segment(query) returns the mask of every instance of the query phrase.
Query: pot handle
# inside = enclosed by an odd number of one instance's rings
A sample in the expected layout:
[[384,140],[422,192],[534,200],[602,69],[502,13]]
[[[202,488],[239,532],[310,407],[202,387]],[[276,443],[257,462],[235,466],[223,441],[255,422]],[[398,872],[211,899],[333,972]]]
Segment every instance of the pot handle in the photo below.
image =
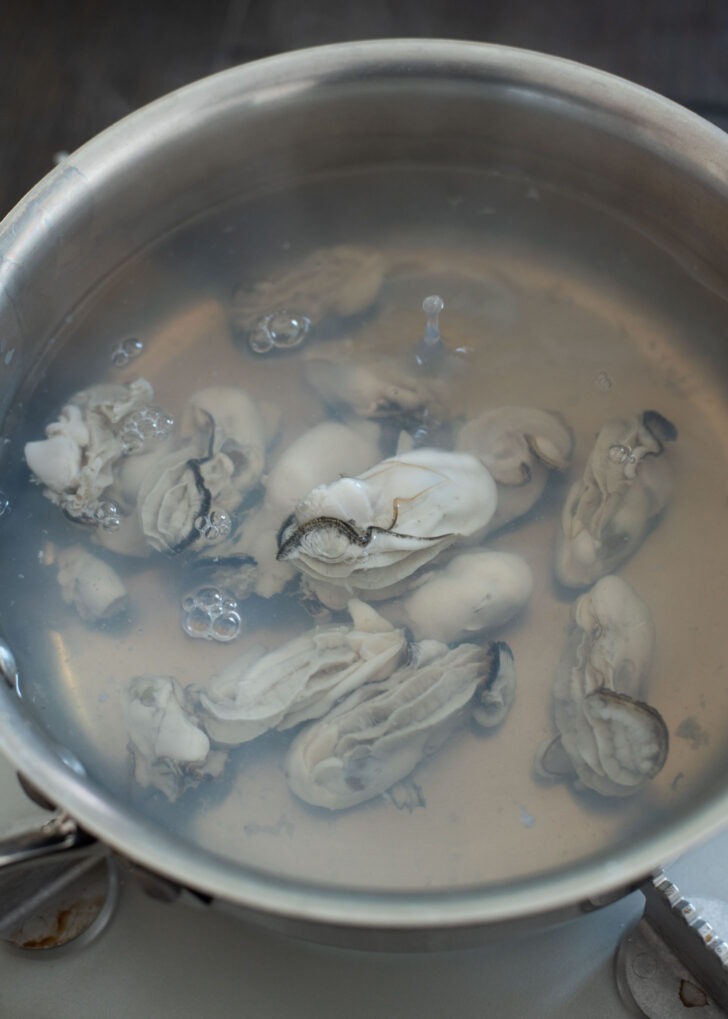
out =
[[65,813],[59,813],[41,826],[18,832],[0,840],[0,870],[34,861],[91,847],[95,842],[94,838],[77,825],[75,821]]
[[687,900],[663,872],[659,871],[641,887],[646,906],[642,919],[622,940],[617,955],[617,981],[623,999],[641,1015],[663,1019],[683,1016],[687,1008],[704,1007],[706,1017],[728,1015],[728,943],[724,939],[728,931],[728,904],[714,900]]

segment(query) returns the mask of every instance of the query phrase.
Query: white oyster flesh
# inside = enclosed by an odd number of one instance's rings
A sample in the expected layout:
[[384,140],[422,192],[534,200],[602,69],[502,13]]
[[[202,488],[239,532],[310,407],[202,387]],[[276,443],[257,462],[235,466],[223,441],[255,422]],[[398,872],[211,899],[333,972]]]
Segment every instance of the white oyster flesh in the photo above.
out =
[[253,661],[248,654],[235,660],[213,679],[207,689],[197,692],[198,716],[207,733],[217,744],[236,745],[251,740],[272,729],[284,730],[323,715],[341,698],[362,686],[386,678],[395,670],[406,654],[407,642],[403,631],[395,628],[364,603],[352,599],[349,608],[353,625],[333,625],[318,627]]
[[602,427],[587,462],[583,477],[570,488],[562,513],[561,528],[557,537],[555,567],[557,577],[565,586],[577,588],[588,587],[601,577],[614,571],[638,549],[653,523],[668,503],[672,492],[672,470],[664,451],[664,443],[677,439],[675,426],[656,411],[646,411],[633,417],[612,419]]
[[493,649],[464,643],[452,650],[439,642],[429,641],[415,663],[401,668],[384,681],[359,688],[321,719],[304,728],[291,743],[286,761],[286,774],[292,793],[309,804],[335,810],[352,807],[383,793],[412,772],[422,759],[436,751],[453,731],[468,717],[481,689],[493,681]]
[[117,572],[103,560],[77,545],[60,550],[56,557],[57,577],[63,600],[74,607],[82,620],[89,622],[97,622],[114,618],[126,611],[128,604],[127,590]]
[[236,509],[247,493],[259,482],[265,466],[266,447],[272,438],[269,421],[256,403],[243,388],[219,385],[195,391],[189,398],[182,416],[180,429],[182,437],[193,436],[201,427],[205,429],[205,418],[210,418],[214,431],[212,441],[210,464],[207,468],[208,476],[215,474],[219,479],[215,496],[215,506],[230,511]]
[[489,534],[525,514],[540,500],[552,471],[563,471],[570,467],[573,443],[571,431],[558,414],[532,407],[504,406],[485,411],[462,426],[456,438],[455,448],[476,455],[492,474],[498,489],[498,505],[488,527]]
[[669,740],[667,728],[658,711],[641,701],[653,654],[654,630],[649,610],[644,602],[625,581],[616,576],[608,576],[597,582],[593,589],[580,597],[574,605],[572,624],[566,647],[557,668],[553,692],[557,740],[542,748],[536,766],[542,775],[563,777],[565,768],[554,763],[560,755],[565,754],[580,784],[605,796],[626,796],[637,792],[661,770],[666,758]]
[[364,311],[372,305],[376,299],[383,281],[384,263],[381,255],[373,249],[362,246],[339,245],[316,250],[281,274],[259,282],[250,288],[242,288],[233,296],[232,323],[241,331],[249,332],[268,314],[283,310],[296,315],[304,315],[315,325],[331,315],[350,316]]
[[[216,558],[240,554],[250,556],[257,561],[256,594],[267,598],[280,592],[297,573],[290,562],[276,559],[278,530],[281,522],[291,514],[297,502],[317,484],[332,482],[346,474],[359,473],[379,460],[379,427],[373,423],[357,422],[355,427],[336,422],[325,422],[316,425],[299,436],[279,456],[264,479],[265,497],[261,505],[248,514],[238,534],[229,542],[211,549]],[[339,607],[344,608],[348,598]]]
[[157,551],[177,552],[194,547],[195,553],[205,548],[204,531],[212,514],[227,516],[229,530],[233,526],[232,517],[253,487],[259,483],[265,464],[266,444],[271,435],[268,420],[254,400],[243,389],[216,385],[191,394],[182,413],[178,440],[175,447],[151,461],[138,486],[137,512],[142,531],[149,545]]
[[194,524],[208,512],[212,504],[212,496],[202,472],[202,464],[210,462],[209,439],[201,435],[159,459],[145,475],[138,492],[137,514],[145,539],[151,548],[163,552],[179,552],[195,543],[201,535]]
[[335,407],[342,407],[363,418],[384,418],[394,416],[420,416],[426,411],[430,414],[438,408],[445,394],[445,381],[413,371],[412,358],[380,357],[363,363],[356,343],[348,339],[335,344],[330,343],[307,352],[304,359],[304,368],[307,380],[316,390],[325,404]]
[[415,639],[433,638],[449,644],[504,626],[526,607],[533,590],[533,577],[530,568],[523,558],[515,554],[496,551],[472,551],[455,556],[444,568],[427,571],[418,577],[414,589],[399,601],[383,607],[382,611],[390,618],[409,627]]
[[127,384],[104,384],[91,387],[76,394],[62,409],[58,419],[46,426],[46,439],[27,443],[24,449],[25,459],[35,478],[45,486],[44,494],[73,518],[83,518],[91,515],[102,496],[114,481],[114,467],[125,453],[119,426],[123,419],[135,410],[151,403],[154,395],[151,383],[141,378]]
[[429,449],[419,449],[381,462],[357,477],[343,478],[331,484],[316,487],[298,503],[290,519],[284,524],[279,536],[278,559],[291,562],[314,579],[340,584],[353,590],[373,590],[390,586],[410,575],[460,538],[477,536],[486,527],[496,507],[496,487],[488,470],[472,455]]
[[185,789],[198,783],[203,776],[219,774],[224,764],[224,754],[219,752],[211,754],[209,739],[186,710],[183,691],[175,679],[171,677],[147,675],[135,677],[129,683],[126,707],[126,721],[135,779],[143,787],[153,787],[160,790],[170,800],[175,800]]

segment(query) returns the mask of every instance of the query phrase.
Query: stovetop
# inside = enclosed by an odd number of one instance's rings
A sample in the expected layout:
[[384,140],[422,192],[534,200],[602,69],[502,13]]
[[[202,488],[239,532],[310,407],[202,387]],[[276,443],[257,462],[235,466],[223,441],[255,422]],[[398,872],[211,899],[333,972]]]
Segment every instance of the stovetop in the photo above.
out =
[[[258,1019],[369,1019],[373,1016],[427,1019],[498,1017],[502,1019],[621,1019],[632,1014],[621,1001],[615,979],[615,953],[621,938],[640,918],[645,900],[637,892],[601,910],[546,932],[532,934],[476,949],[422,954],[382,954],[335,949],[291,940],[201,905],[164,904],[147,896],[136,881],[123,878],[118,906],[107,928],[90,944],[29,953],[0,944],[0,1015],[5,1019],[76,1019],[80,1017],[186,1019],[208,1014],[223,1019],[254,1016]],[[689,897],[728,900],[728,830],[667,868],[672,881]],[[41,814],[25,798],[9,765],[0,758],[0,832]],[[701,1014],[685,1009],[686,1016]]]

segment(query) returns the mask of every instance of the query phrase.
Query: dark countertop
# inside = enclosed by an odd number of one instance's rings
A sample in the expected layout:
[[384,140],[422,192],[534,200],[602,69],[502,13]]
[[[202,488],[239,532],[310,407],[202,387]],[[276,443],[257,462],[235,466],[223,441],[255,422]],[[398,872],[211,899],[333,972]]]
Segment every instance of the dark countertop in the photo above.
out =
[[129,0],[122,4],[104,4],[81,0],[60,3],[49,0],[5,0],[0,37],[0,212],[2,216],[53,164],[55,154],[71,150],[134,109],[186,83],[241,62],[300,47],[339,41],[383,37],[443,37],[495,42],[561,55],[615,73],[674,99],[728,129],[728,0],[451,0],[207,0],[203,3]]

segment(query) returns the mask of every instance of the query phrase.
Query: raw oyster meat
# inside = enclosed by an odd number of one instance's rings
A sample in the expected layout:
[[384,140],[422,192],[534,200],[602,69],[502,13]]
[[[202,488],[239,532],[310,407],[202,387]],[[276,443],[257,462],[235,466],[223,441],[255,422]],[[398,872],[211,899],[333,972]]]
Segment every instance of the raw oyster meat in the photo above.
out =
[[265,464],[266,448],[277,434],[279,415],[260,405],[242,388],[229,386],[212,386],[194,392],[189,398],[182,416],[180,431],[183,438],[192,436],[199,430],[205,430],[208,418],[212,423],[214,433],[211,449],[212,459],[220,476],[225,478],[224,486],[218,483],[219,492],[216,498],[216,505],[225,510],[234,510],[246,495],[260,480]]
[[137,511],[142,530],[149,545],[158,551],[179,552],[190,547],[217,530],[223,539],[229,535],[233,526],[231,518],[249,492],[259,481],[264,467],[266,444],[271,437],[271,431],[261,410],[243,389],[233,387],[216,386],[193,393],[183,411],[178,446],[151,461],[140,483],[137,495]]
[[210,740],[186,710],[183,691],[173,677],[147,675],[135,677],[131,680],[127,694],[126,719],[135,780],[143,787],[156,787],[170,800],[175,800],[187,788],[197,784],[204,775],[219,775],[225,763],[225,754],[219,751],[210,753]]
[[[291,791],[306,803],[335,810],[351,807],[379,795],[410,774],[423,758],[435,752],[459,724],[476,711],[478,704],[498,678],[502,656],[507,670],[512,672],[512,659],[497,644],[486,648],[464,643],[451,650],[438,641],[427,641],[415,646],[417,656],[415,662],[398,670],[386,680],[360,687],[324,717],[303,729],[290,746],[286,762],[286,772]],[[483,718],[488,716],[489,705],[485,706]]]
[[125,586],[116,571],[103,560],[77,545],[58,551],[55,562],[58,568],[57,577],[63,600],[68,604],[73,605],[81,619],[88,622],[97,622],[114,618],[125,612],[128,606],[128,598]]
[[445,394],[445,380],[413,371],[412,359],[379,356],[364,363],[358,354],[359,346],[351,339],[335,344],[331,343],[311,350],[304,360],[306,377],[327,405],[344,408],[364,418],[409,417],[417,419],[437,411]]
[[358,473],[379,460],[379,427],[373,423],[357,422],[352,426],[336,422],[323,422],[306,431],[282,452],[263,481],[266,494],[261,505],[249,513],[239,531],[230,541],[211,549],[209,554],[222,563],[229,556],[250,556],[256,561],[255,593],[266,598],[278,593],[297,574],[290,562],[276,560],[278,532],[281,520],[289,516],[298,501],[318,483],[332,482],[346,473]]
[[469,552],[454,557],[443,569],[429,570],[418,578],[413,589],[401,600],[384,606],[381,611],[396,622],[409,628],[415,639],[431,638],[447,643],[452,643],[505,625],[525,607],[533,590],[532,572],[524,559],[513,553],[490,551]]
[[278,559],[291,562],[314,579],[337,583],[350,589],[375,590],[393,585],[414,572],[460,538],[481,535],[496,508],[496,487],[490,474],[477,459],[469,454],[420,449],[383,461],[357,477],[343,478],[331,484],[317,486],[302,500],[280,530]]
[[677,430],[673,424],[656,411],[646,411],[639,415],[609,420],[600,430],[581,479],[570,488],[562,513],[561,529],[557,537],[555,567],[557,578],[566,586],[576,588],[588,587],[601,577],[614,571],[636,551],[656,518],[670,501],[673,479],[671,466],[664,454],[664,443],[677,439]]
[[567,645],[557,668],[553,691],[555,720],[558,736],[541,750],[537,763],[539,774],[549,777],[563,777],[570,772],[581,785],[606,796],[628,796],[637,792],[660,771],[666,759],[669,741],[667,728],[658,711],[640,700],[653,655],[654,631],[649,608],[625,581],[616,576],[606,576],[576,601]]
[[233,298],[232,323],[238,329],[247,333],[254,329],[265,316],[274,312],[283,311],[308,318],[314,326],[329,316],[350,316],[364,311],[375,302],[383,281],[384,263],[382,257],[373,249],[350,245],[339,245],[316,250],[279,276],[259,282],[252,287],[239,289]]
[[152,386],[147,380],[140,378],[126,384],[101,384],[79,392],[62,408],[59,419],[45,427],[46,439],[25,444],[24,453],[27,464],[36,479],[45,486],[44,494],[70,516],[77,519],[90,519],[102,496],[113,483],[115,465],[126,453],[120,423],[134,411],[151,403],[154,395]]
[[249,652],[229,664],[206,688],[197,693],[198,717],[209,736],[217,743],[235,745],[251,740],[271,729],[284,730],[325,714],[340,698],[363,685],[388,677],[403,660],[407,650],[407,640],[402,630],[397,629],[362,602],[354,600],[348,606],[353,625],[333,625],[316,628],[255,660]]
[[496,482],[498,493],[498,505],[488,527],[488,534],[528,512],[540,498],[552,471],[564,471],[570,466],[573,442],[571,432],[558,414],[532,407],[504,406],[486,411],[468,422],[460,429],[456,441],[456,449],[475,454],[488,469]]

